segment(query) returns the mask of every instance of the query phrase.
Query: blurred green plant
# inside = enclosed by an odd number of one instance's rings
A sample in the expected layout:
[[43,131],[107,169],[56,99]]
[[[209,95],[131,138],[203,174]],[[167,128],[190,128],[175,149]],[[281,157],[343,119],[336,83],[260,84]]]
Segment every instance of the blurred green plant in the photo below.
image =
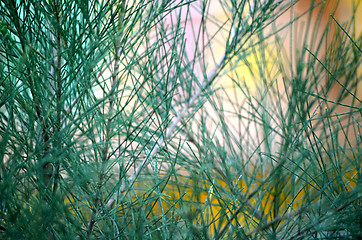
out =
[[[290,51],[284,47],[284,29],[296,27],[300,16],[291,14],[290,21],[282,25],[275,23],[284,12],[292,11],[297,1],[255,0],[208,0],[139,1],[111,0],[72,1],[68,0],[38,1],[0,0],[0,157],[1,161],[0,208],[0,239],[324,239],[358,239],[362,237],[361,178],[361,92],[361,33],[355,33],[355,11],[348,23],[339,23],[331,12],[330,22],[326,26],[312,21],[313,8],[326,5],[328,1],[312,1],[304,28],[290,45]],[[219,6],[222,10],[219,16],[212,11]],[[326,11],[321,7],[319,18]],[[360,1],[354,1],[356,10]]]

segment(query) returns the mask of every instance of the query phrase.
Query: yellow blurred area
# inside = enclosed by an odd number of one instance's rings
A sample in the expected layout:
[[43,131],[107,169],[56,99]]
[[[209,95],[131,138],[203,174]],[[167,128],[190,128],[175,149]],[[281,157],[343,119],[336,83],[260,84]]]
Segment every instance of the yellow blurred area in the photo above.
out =
[[[276,27],[274,31],[280,27],[288,24],[293,18],[301,16],[298,20],[293,22],[293,26],[289,26],[279,33],[282,40],[283,46],[290,57],[291,44],[295,45],[302,40],[297,38],[302,36],[301,32],[308,31],[310,36],[314,30],[314,23],[320,17],[321,19],[318,33],[315,39],[307,40],[317,43],[320,39],[323,33],[324,27],[329,22],[331,22],[332,30],[328,39],[329,42],[335,32],[333,29],[341,30],[337,23],[332,19],[331,14],[347,32],[353,40],[357,40],[362,35],[362,10],[361,1],[350,0],[342,1],[332,0],[322,1],[302,0],[297,2],[292,9],[280,16],[276,21]],[[217,86],[221,86],[228,89],[235,85],[231,79],[244,83],[252,91],[263,81],[269,78],[273,81],[278,70],[278,64],[290,64],[286,62],[283,63],[281,54],[276,50],[277,48],[273,39],[270,39],[265,42],[265,46],[261,49],[256,48],[241,62],[234,64],[233,61],[226,67],[228,73],[218,80]],[[303,29],[308,21],[309,14],[304,14],[309,11],[313,3],[318,6],[312,12],[312,22],[311,29]],[[357,97],[362,98],[362,83],[359,83],[358,87]],[[347,25],[351,23],[350,21],[352,16],[356,18],[351,26]],[[362,75],[362,68],[358,67],[358,75]],[[266,31],[273,31],[271,26],[267,26]],[[215,48],[215,52],[220,52],[224,49]],[[324,2],[321,4],[318,2]]]
[[[246,201],[245,199],[257,189],[260,184],[265,184],[264,181],[269,174],[267,171],[262,174],[258,172],[252,184],[248,186],[244,181],[233,181],[234,186],[239,189],[238,197],[232,192],[233,185],[227,183],[220,178],[215,177],[213,185],[205,180],[196,182],[189,177],[185,176],[179,176],[176,182],[171,178],[162,191],[152,186],[152,181],[136,181],[133,187],[134,190],[127,192],[123,203],[119,203],[116,207],[117,211],[117,216],[121,218],[125,217],[130,218],[128,227],[132,227],[132,209],[142,209],[152,221],[162,221],[163,216],[172,217],[178,221],[186,221],[199,227],[201,222],[208,226],[207,232],[212,236],[215,234],[215,230],[220,230],[237,210],[239,213],[232,222],[248,228],[251,232],[259,227],[262,223],[271,221],[287,213],[292,214],[297,211],[302,207],[302,203],[307,201],[311,204],[322,200],[323,196],[322,192],[324,187],[318,183],[318,177],[313,180],[306,182],[301,186],[294,184],[291,176],[279,178],[277,185],[263,185],[259,192]],[[92,204],[83,200],[79,195],[76,199],[71,197],[64,200],[66,204],[75,216],[80,216],[88,221],[91,215]],[[346,173],[344,176],[339,176],[337,171],[330,172],[330,178],[343,178],[343,184],[331,184],[336,192],[349,191],[356,187],[357,181],[357,169]],[[98,224],[103,225],[101,214]],[[281,217],[280,222],[287,221]],[[153,189],[152,192],[144,189]],[[102,200],[106,200],[104,195]]]

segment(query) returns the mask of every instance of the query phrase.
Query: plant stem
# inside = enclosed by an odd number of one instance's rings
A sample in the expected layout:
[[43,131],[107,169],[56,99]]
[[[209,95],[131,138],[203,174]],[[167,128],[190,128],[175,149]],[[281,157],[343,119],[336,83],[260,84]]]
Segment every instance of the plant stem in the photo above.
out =
[[[96,209],[100,208],[100,204],[102,195],[102,188],[104,183],[105,173],[105,166],[109,158],[109,154],[108,153],[110,145],[111,135],[111,130],[112,120],[113,116],[111,114],[113,110],[114,106],[115,96],[115,91],[118,81],[118,75],[120,62],[121,46],[121,34],[118,34],[117,39],[115,45],[115,53],[113,70],[111,78],[111,89],[107,122],[106,123],[105,144],[101,152],[101,166],[98,178],[97,188],[95,196],[94,204],[92,208],[92,213],[87,227],[87,231],[88,237],[91,233],[93,228],[96,221],[96,217],[98,210]],[[125,1],[127,0],[122,0],[121,5],[121,14],[120,21],[122,21],[125,13]],[[121,26],[119,30],[121,31],[124,23],[120,22]]]

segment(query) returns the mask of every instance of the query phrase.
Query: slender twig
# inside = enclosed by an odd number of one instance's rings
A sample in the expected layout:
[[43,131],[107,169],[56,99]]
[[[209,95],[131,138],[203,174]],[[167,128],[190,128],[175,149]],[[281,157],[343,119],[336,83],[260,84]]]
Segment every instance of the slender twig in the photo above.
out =
[[[57,48],[53,48],[54,57],[53,60],[54,68],[54,72],[51,71],[50,76],[52,76],[55,82],[55,86],[56,92],[55,91],[56,99],[56,135],[57,133],[59,138],[61,129],[62,102],[61,104],[62,96],[62,92],[63,82],[61,69],[62,65],[62,56],[61,54],[62,44],[63,46],[60,33],[58,28],[56,31],[56,35],[55,39]],[[57,188],[58,182],[60,176],[59,172],[60,168],[59,158],[55,164],[55,172],[53,175],[54,181],[53,188],[53,192],[55,192]],[[61,26],[62,22],[61,15],[61,8],[57,3],[56,8],[56,17],[58,25]],[[62,142],[58,138],[55,143],[59,151],[62,147]]]
[[[87,234],[90,235],[91,233],[96,220],[97,209],[101,199],[101,189],[103,185],[104,181],[104,177],[105,165],[108,159],[108,150],[109,150],[111,134],[112,116],[108,116],[106,124],[106,129],[104,141],[105,141],[105,145],[103,147],[101,151],[101,166],[99,174],[96,192],[95,196],[94,205],[92,209],[92,214],[89,222],[87,228]],[[118,55],[115,59],[114,66],[114,71],[112,74],[112,81],[111,92],[115,88],[115,84],[119,66],[119,57]],[[113,107],[114,103],[114,94],[110,95],[109,107],[109,111],[112,112]],[[119,45],[119,41],[117,41],[116,46],[116,52],[118,52]]]
[[[101,168],[99,174],[96,192],[95,197],[94,204],[92,208],[92,213],[87,227],[87,231],[88,237],[91,233],[93,228],[96,221],[97,210],[101,201],[101,196],[102,188],[104,183],[105,175],[105,166],[107,161],[109,157],[108,151],[109,151],[111,135],[112,116],[109,113],[106,124],[105,144],[101,151]],[[120,63],[121,36],[119,36],[115,44],[115,53],[113,70],[111,78],[111,90],[109,105],[109,109],[108,109],[111,114],[114,106],[115,96],[114,97],[115,92],[119,69]],[[121,14],[120,18],[121,26],[118,30],[122,30],[123,20],[125,12],[125,1],[127,0],[122,0],[121,5]]]

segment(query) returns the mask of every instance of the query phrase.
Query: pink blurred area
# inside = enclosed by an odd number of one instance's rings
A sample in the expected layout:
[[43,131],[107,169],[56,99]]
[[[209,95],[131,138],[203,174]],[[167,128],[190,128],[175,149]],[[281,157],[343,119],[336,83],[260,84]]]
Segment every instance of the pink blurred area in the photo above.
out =
[[[178,18],[181,18],[185,24],[181,24],[178,30],[178,34],[183,34],[186,41],[184,48],[185,50],[185,57],[189,60],[197,59],[198,64],[194,68],[198,78],[203,78],[201,72],[210,72],[215,65],[222,56],[225,50],[226,42],[231,28],[232,20],[231,12],[225,4],[221,4],[219,0],[212,0],[208,1],[196,1],[191,4],[179,8],[166,16],[165,21],[166,25],[172,25],[176,24]],[[355,23],[349,31],[351,35],[357,38],[361,34],[362,26],[362,7],[355,4],[362,1],[348,0],[343,1],[333,0],[328,0],[324,1],[320,0],[301,0],[297,1],[291,0],[285,0],[281,3],[292,2],[296,4],[279,17],[277,19],[274,24],[271,24],[267,27],[266,32],[271,32],[286,26],[279,34],[283,41],[284,46],[287,51],[294,47],[298,47],[306,32],[310,32],[309,36],[315,38],[309,40],[316,43],[322,35],[325,26],[330,21],[335,27],[336,24],[330,15],[332,15],[343,27],[347,21],[349,21],[353,13],[353,9],[357,9]],[[309,17],[311,17],[312,26],[319,28],[317,35],[312,35],[313,29],[305,27]],[[208,15],[203,16],[201,12],[203,8],[207,9]],[[246,4],[246,8],[250,8],[249,4]],[[307,13],[313,9],[311,14]],[[251,6],[254,1],[250,1]],[[179,49],[180,54],[183,49]],[[195,51],[199,54],[195,56]],[[262,2],[265,0],[256,0]],[[292,20],[298,17],[298,20]],[[208,20],[204,21],[205,17]],[[293,24],[289,24],[293,21]],[[210,41],[209,45],[207,41]]]

